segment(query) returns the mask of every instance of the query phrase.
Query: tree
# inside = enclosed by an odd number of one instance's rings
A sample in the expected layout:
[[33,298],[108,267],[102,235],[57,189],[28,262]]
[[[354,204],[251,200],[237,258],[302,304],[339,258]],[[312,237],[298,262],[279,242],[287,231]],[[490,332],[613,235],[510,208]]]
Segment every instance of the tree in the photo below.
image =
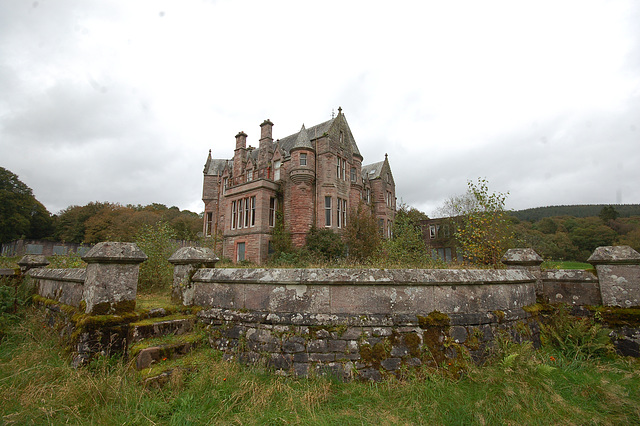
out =
[[49,237],[53,231],[53,222],[50,214],[42,204],[34,197],[31,189],[19,179],[17,175],[4,168],[0,167],[0,242],[7,242],[24,237],[35,239]]
[[411,266],[418,267],[430,262],[430,258],[422,232],[420,224],[420,220],[427,217],[425,214],[414,208],[409,207],[405,204],[401,204],[396,214],[393,226],[392,238],[385,240],[382,245],[382,254],[388,262],[395,265],[407,267]]
[[349,258],[357,262],[363,262],[375,255],[380,247],[381,239],[372,209],[361,201],[355,209],[351,209],[348,222],[344,234],[344,240],[348,248],[348,254]]
[[600,220],[601,218],[604,223],[608,223],[608,222],[616,219],[619,217],[619,213],[617,211],[613,206],[609,205],[602,208],[599,214]]
[[466,195],[458,198],[463,204],[453,205],[454,211],[460,212],[458,220],[454,222],[458,225],[454,234],[458,247],[466,258],[475,262],[488,265],[497,265],[505,252],[510,246],[513,239],[513,233],[511,229],[511,222],[504,207],[508,193],[489,193],[488,180],[479,178],[476,184],[468,180],[468,190]]

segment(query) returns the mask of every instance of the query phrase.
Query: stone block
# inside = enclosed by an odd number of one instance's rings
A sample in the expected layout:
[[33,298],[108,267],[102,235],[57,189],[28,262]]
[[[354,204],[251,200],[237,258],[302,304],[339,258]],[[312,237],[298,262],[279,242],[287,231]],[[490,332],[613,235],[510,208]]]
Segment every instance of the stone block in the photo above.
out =
[[328,352],[328,348],[327,341],[325,340],[319,340],[315,339],[317,340],[310,340],[307,344],[307,351],[310,353],[324,353]]
[[309,361],[312,362],[331,362],[335,361],[335,354],[333,353],[309,353]]
[[389,358],[382,360],[380,364],[385,370],[390,371],[394,371],[399,369],[401,365],[401,359],[399,358]]
[[347,342],[343,340],[328,340],[328,351],[331,352],[339,352],[344,353],[346,350],[347,346]]
[[409,348],[404,345],[397,345],[393,346],[389,354],[393,357],[400,357],[400,358],[408,355],[409,353]]
[[450,328],[450,337],[457,343],[464,343],[466,340],[468,335],[467,331],[464,327],[458,326],[454,326]]

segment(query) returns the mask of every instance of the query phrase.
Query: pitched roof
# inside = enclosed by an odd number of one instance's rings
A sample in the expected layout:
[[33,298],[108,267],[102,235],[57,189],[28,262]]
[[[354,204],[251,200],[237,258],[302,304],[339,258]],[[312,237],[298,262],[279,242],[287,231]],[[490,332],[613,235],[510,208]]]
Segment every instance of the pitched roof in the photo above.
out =
[[384,160],[379,162],[374,163],[367,165],[362,165],[362,176],[368,180],[379,178],[384,164]]
[[222,159],[211,159],[210,161],[208,160],[205,166],[205,174],[210,175],[222,175],[225,167],[229,162],[229,168],[232,169],[233,163],[228,160]]
[[[327,133],[332,124],[335,118],[311,127],[309,129],[305,129],[309,140],[309,142],[320,137],[325,133]],[[287,155],[291,149],[295,147],[300,133],[302,129],[298,132],[280,139],[277,142],[280,146],[285,152]]]

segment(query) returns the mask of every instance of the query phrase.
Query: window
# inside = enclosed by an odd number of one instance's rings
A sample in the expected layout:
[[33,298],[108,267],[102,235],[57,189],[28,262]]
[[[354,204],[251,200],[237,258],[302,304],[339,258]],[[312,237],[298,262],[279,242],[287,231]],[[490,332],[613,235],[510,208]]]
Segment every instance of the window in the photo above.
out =
[[237,243],[237,247],[236,252],[237,252],[237,256],[236,258],[237,262],[244,261],[245,259],[245,242],[239,242],[241,243]]
[[448,224],[444,224],[442,230],[443,228],[443,237],[446,238],[450,237],[450,231],[449,226]]
[[300,166],[306,166],[307,164],[307,154],[305,153],[301,153],[300,156]]
[[276,198],[272,197],[270,198],[269,213],[269,226],[271,227],[275,226],[276,218]]
[[237,202],[236,201],[232,201],[231,206],[231,229],[236,229],[236,217],[237,219],[236,206]]
[[240,229],[243,227],[244,221],[244,199],[240,199],[238,202],[238,223],[237,228]]
[[437,235],[436,226],[434,225],[429,225],[430,238],[433,239],[435,239]]
[[338,198],[337,199],[337,227],[340,228],[342,227],[342,199]]
[[205,235],[207,236],[211,236],[212,231],[213,219],[213,213],[208,211],[207,216],[205,231]]
[[250,199],[248,198],[246,198],[244,202],[245,211],[244,222],[244,226],[245,228],[249,227],[250,221]]
[[393,235],[392,232],[392,224],[390,220],[388,220],[387,223],[387,236],[390,240],[391,239]]
[[386,173],[386,179],[387,183],[390,183],[390,174],[388,173]]
[[341,167],[342,163],[340,158],[338,156],[337,159],[337,178],[340,179],[342,173],[341,171]]
[[247,181],[249,182],[253,180],[253,170],[248,170],[247,173]]
[[346,160],[343,159],[342,162],[342,180],[346,180]]
[[278,159],[274,164],[274,181],[280,180],[280,173],[281,163]]
[[344,141],[344,133],[341,131],[340,130],[339,139],[340,144],[342,144]]
[[343,219],[342,221],[343,227],[346,227],[347,223],[347,201],[345,198],[343,201],[343,210],[342,208]]
[[255,226],[256,220],[256,196],[253,196],[249,199],[251,199],[251,226]]
[[366,193],[366,202],[369,204],[371,200],[370,194],[370,190],[371,189],[367,188]]
[[222,191],[224,195],[226,192],[226,190],[228,186],[228,179],[226,176],[223,180],[223,187]]
[[354,183],[356,182],[356,168],[352,167],[351,169],[351,173],[350,178],[351,178],[351,182]]
[[384,236],[384,219],[379,219],[378,222],[378,226],[380,235],[383,236]]
[[331,197],[329,196],[325,196],[325,226],[330,228],[331,224],[331,214],[332,216],[331,207]]

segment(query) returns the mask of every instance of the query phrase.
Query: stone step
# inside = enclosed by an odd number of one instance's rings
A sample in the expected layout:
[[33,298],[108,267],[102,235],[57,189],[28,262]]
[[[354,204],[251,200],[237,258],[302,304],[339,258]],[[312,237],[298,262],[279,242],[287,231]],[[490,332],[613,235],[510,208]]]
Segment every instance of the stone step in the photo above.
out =
[[206,352],[198,345],[193,345],[188,353],[173,359],[160,360],[156,363],[151,363],[149,367],[138,370],[137,375],[139,379],[145,386],[159,388],[171,380],[172,375],[177,374],[182,374],[197,370],[198,366],[207,362],[207,357]]
[[199,346],[200,341],[196,340],[197,341],[190,341],[178,342],[153,346],[141,349],[136,354],[132,354],[135,359],[135,370],[142,370],[148,368],[153,364],[155,364],[169,360],[176,359],[189,353]]
[[175,315],[167,317],[152,318],[131,324],[130,331],[129,342],[134,343],[139,342],[145,339],[170,335],[181,335],[192,331],[196,322],[196,315]]

